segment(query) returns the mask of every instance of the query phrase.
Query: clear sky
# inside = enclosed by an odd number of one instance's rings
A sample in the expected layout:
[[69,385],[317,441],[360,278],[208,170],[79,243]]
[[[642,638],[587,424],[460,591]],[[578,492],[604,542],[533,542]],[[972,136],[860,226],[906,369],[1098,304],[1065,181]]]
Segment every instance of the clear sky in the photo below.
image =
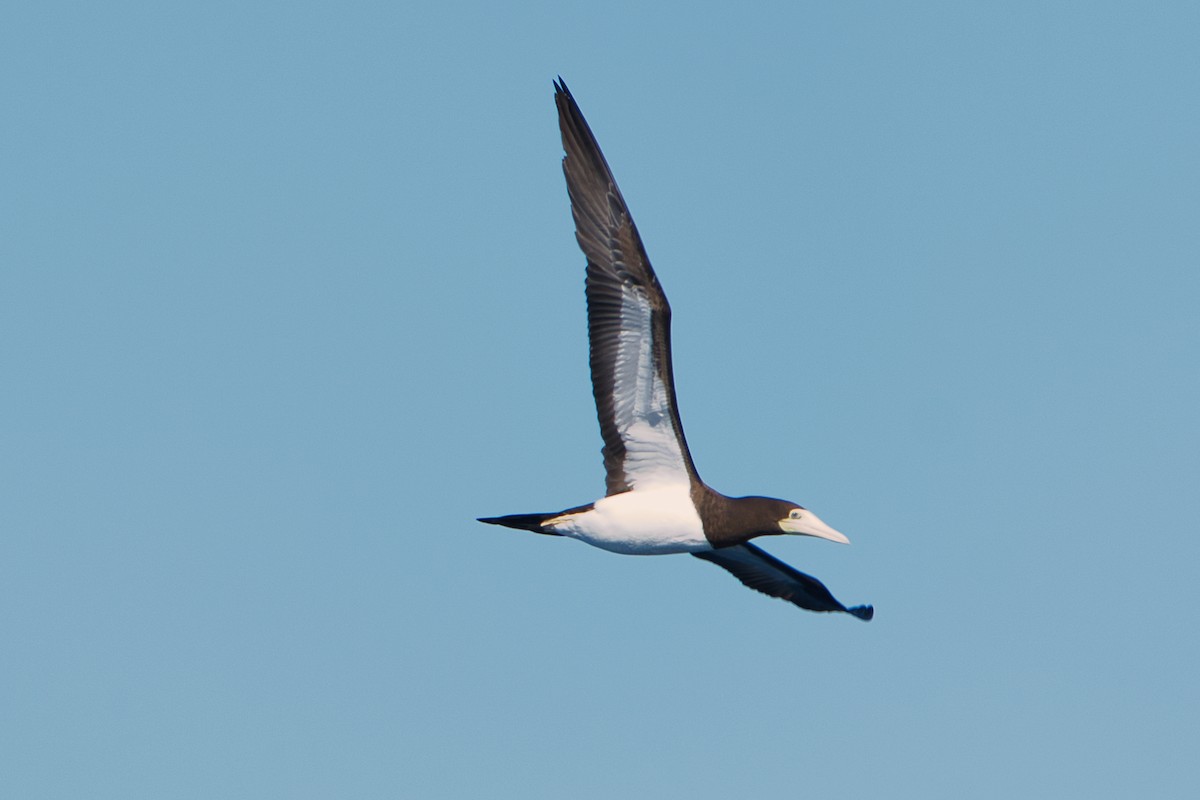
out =
[[[0,14],[0,724],[0,796],[11,798],[550,798],[807,796],[825,798],[1190,798],[1200,780],[1197,498],[1200,490],[1200,13],[1194,3],[356,3],[16,3]],[[475,516],[553,510],[594,500],[604,487],[586,360],[582,257],[573,239],[550,81],[566,78],[607,153],[675,310],[675,366],[683,419],[701,476],[727,494],[763,493],[801,501],[853,540],[850,548],[815,540],[767,541],[771,552],[824,580],[845,603],[875,603],[875,621],[811,614],[744,589],[730,575],[689,557],[622,558],[572,542],[477,524]]]

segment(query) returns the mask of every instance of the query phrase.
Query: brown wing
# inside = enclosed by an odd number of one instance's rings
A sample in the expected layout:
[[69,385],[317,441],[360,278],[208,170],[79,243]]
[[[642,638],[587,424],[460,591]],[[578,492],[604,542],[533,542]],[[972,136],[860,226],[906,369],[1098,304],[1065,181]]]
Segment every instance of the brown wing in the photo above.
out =
[[873,616],[873,606],[866,605],[847,608],[838,601],[820,581],[789,566],[756,546],[749,543],[707,551],[691,553],[696,557],[717,564],[730,572],[748,587],[773,597],[783,599],[807,610],[822,612],[839,611],[849,613],[863,620],[870,620]]
[[592,383],[604,445],[607,494],[612,495],[642,486],[698,480],[683,433],[676,402],[671,359],[669,305],[651,265],[635,225],[598,144],[570,92],[561,80],[556,81],[556,102],[565,155],[563,163],[576,229],[576,238],[587,259],[586,288]]

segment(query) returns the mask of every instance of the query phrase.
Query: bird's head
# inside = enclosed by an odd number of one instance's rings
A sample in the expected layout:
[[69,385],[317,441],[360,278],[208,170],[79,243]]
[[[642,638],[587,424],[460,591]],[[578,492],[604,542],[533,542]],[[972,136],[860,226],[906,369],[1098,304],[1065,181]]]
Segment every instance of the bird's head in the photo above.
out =
[[779,520],[778,525],[785,534],[813,536],[849,545],[849,540],[845,535],[829,526],[810,510],[797,505],[791,505],[786,516]]
[[849,545],[849,539],[843,534],[829,526],[811,511],[796,503],[772,498],[746,498],[755,501],[766,517],[763,522],[767,524],[770,533],[811,536]]

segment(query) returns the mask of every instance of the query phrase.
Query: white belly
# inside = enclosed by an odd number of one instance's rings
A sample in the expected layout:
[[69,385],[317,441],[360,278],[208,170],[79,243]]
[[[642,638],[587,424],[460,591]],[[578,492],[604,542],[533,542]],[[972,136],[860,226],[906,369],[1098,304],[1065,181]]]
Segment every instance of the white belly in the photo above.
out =
[[542,524],[557,533],[581,540],[596,547],[623,554],[648,555],[691,552],[711,549],[691,499],[689,484],[632,491],[607,497],[596,502],[589,511],[561,516]]

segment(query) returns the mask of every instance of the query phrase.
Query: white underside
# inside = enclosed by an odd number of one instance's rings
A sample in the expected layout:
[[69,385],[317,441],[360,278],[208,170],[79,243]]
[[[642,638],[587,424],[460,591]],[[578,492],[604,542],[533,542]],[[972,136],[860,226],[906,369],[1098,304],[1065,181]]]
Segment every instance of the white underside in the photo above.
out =
[[644,291],[631,285],[623,287],[621,307],[621,328],[614,370],[613,406],[614,422],[624,445],[623,471],[627,484],[636,491],[686,483],[689,479],[679,432],[675,430],[668,391],[661,378],[653,356],[652,307]]
[[688,483],[627,492],[607,497],[598,501],[588,511],[560,516],[542,524],[556,533],[578,539],[594,546],[621,554],[650,555],[693,552],[712,549],[704,535],[701,522],[692,501]]

